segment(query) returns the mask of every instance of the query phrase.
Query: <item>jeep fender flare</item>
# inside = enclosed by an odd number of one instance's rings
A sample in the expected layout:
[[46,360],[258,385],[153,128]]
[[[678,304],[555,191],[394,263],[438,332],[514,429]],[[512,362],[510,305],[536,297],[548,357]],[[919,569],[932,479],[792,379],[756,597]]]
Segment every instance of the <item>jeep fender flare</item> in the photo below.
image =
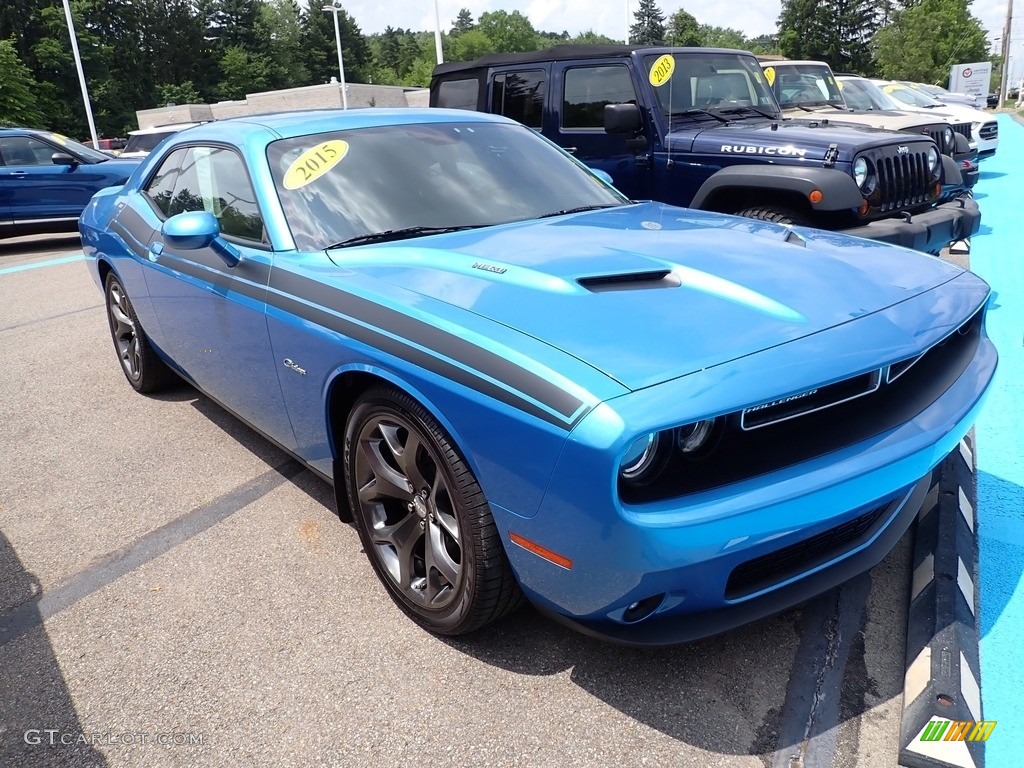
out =
[[[797,193],[805,199],[813,210],[824,211],[834,211],[859,208],[864,198],[850,175],[834,168],[800,167],[777,165],[749,166],[740,165],[722,168],[704,182],[689,205],[693,208],[703,208],[706,201],[724,190],[740,188],[784,191]],[[812,202],[809,197],[812,190],[820,190],[823,198],[817,203]]]
[[959,167],[956,161],[952,158],[946,155],[942,155],[943,175],[944,184],[949,185],[959,185],[963,183],[962,175]]

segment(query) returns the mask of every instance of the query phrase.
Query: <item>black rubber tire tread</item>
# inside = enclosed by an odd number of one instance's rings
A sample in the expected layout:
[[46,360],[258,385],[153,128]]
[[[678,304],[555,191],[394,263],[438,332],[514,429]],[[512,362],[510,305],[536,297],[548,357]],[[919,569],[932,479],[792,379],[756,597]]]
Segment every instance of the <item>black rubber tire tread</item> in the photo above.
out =
[[786,225],[803,226],[814,226],[808,217],[792,209],[777,207],[754,207],[738,211],[736,215],[768,222]]
[[[452,444],[446,432],[432,415],[418,402],[402,391],[387,384],[369,389],[361,395],[354,405],[346,426],[344,453],[345,481],[350,507],[365,552],[379,578],[394,601],[409,617],[431,632],[450,636],[466,634],[493,622],[517,609],[526,602],[514,575],[484,494],[470,468]],[[382,571],[373,552],[373,545],[368,535],[355,487],[352,441],[361,429],[365,416],[378,412],[382,408],[392,410],[419,428],[446,464],[445,468],[454,484],[453,502],[460,507],[460,527],[468,520],[472,541],[464,541],[463,551],[473,550],[472,573],[466,573],[460,589],[472,588],[476,593],[466,602],[457,599],[455,603],[468,606],[454,624],[439,626],[417,610],[394,587],[388,574]]]
[[108,322],[114,347],[117,353],[117,344],[110,316],[110,303],[111,285],[116,284],[127,301],[128,314],[134,323],[137,344],[141,352],[141,369],[139,379],[132,379],[118,359],[121,370],[129,384],[138,392],[144,394],[156,393],[173,383],[177,377],[151,346],[132,305],[131,299],[123,285],[113,271],[106,276],[104,296]]

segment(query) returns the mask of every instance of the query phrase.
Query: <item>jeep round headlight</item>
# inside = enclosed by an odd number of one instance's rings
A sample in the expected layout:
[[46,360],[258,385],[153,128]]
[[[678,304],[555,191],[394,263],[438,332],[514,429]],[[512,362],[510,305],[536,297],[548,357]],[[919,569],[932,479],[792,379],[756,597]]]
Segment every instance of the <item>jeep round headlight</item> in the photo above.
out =
[[934,175],[937,171],[939,166],[940,158],[938,150],[934,147],[929,147],[927,156],[929,171]]
[[942,133],[943,137],[944,147],[948,149],[952,148],[953,144],[954,136],[952,128],[947,126]]
[[867,180],[868,174],[868,164],[866,159],[862,157],[858,157],[854,162],[853,167],[855,182],[859,188],[863,188]]
[[652,478],[659,466],[662,443],[662,433],[654,432],[643,436],[634,441],[627,450],[620,463],[620,475],[622,479],[636,483],[640,483]]

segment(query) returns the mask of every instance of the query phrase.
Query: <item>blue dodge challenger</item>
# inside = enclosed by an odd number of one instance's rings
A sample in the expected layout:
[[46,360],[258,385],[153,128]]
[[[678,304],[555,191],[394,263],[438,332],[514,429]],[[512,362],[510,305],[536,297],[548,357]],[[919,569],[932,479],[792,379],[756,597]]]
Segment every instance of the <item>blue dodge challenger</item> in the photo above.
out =
[[128,383],[146,394],[181,376],[334,485],[339,516],[354,523],[370,561],[394,602],[417,623],[439,634],[463,634],[505,615],[527,599],[548,614],[587,633],[637,646],[685,642],[780,611],[875,565],[904,534],[920,507],[933,469],[975,421],[998,361],[983,322],[990,288],[971,272],[904,249],[819,231],[629,200],[579,162],[529,129],[500,117],[456,110],[365,110],[278,114],[221,121],[182,131],[145,160],[126,185],[96,194],[79,225],[92,274],[104,293],[113,343]]

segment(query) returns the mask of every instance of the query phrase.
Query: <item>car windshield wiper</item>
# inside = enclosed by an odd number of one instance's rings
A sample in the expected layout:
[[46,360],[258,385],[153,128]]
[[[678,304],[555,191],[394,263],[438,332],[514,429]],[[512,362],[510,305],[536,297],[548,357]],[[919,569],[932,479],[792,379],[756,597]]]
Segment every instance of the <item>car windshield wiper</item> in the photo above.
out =
[[724,123],[729,123],[728,119],[705,109],[697,108],[693,108],[685,110],[670,113],[670,118],[685,117],[707,116]]
[[356,236],[325,247],[326,250],[371,243],[394,241],[422,236],[447,233],[489,226],[485,224],[476,224],[474,225],[464,225],[440,227],[416,226],[388,230]]
[[745,112],[753,112],[766,118],[774,120],[779,119],[778,116],[768,112],[749,105],[741,105],[738,106],[720,109],[719,112],[725,114],[737,114]]
[[535,218],[539,219],[552,217],[561,215],[565,215],[601,209],[620,207],[620,204],[602,204],[598,205],[589,205],[555,211],[539,215]]

